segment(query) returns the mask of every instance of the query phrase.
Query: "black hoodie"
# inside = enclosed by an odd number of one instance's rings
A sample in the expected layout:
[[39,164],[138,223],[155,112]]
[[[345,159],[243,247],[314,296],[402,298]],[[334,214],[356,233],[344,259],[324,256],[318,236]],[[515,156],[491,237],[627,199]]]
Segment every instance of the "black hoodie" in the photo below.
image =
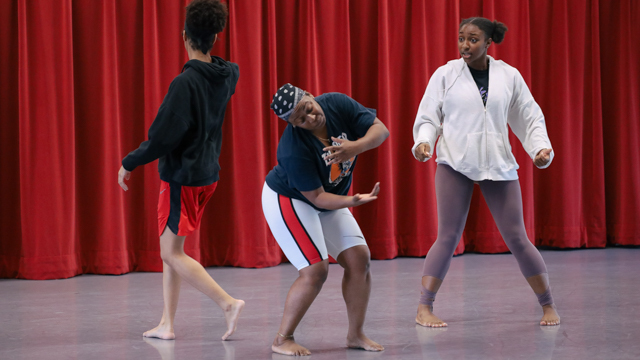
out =
[[238,65],[224,60],[218,57],[212,56],[212,63],[207,63],[197,60],[190,60],[184,66],[181,73],[172,82],[155,119],[148,131],[148,140],[143,142],[138,148],[127,155],[122,161],[122,166],[129,171],[159,158],[159,167],[160,178],[164,181],[185,186],[206,186],[218,181],[220,167],[218,162],[222,139],[222,125],[227,104],[230,98],[234,94],[239,75]]

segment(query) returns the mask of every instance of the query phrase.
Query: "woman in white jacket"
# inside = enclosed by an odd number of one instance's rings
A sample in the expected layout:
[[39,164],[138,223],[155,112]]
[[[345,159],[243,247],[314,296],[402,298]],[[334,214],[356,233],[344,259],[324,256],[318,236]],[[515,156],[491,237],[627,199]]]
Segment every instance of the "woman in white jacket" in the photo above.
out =
[[437,139],[437,167],[435,179],[438,217],[438,237],[425,259],[422,281],[422,289],[416,322],[422,326],[443,327],[448,325],[433,314],[433,303],[436,294],[448,270],[452,256],[464,229],[474,184],[478,183],[502,237],[517,260],[521,271],[534,291],[543,310],[541,325],[558,325],[560,321],[550,292],[546,266],[539,252],[528,239],[524,225],[521,192],[517,173],[518,165],[512,153],[508,137],[508,124],[520,140],[536,166],[541,169],[549,166],[554,155],[546,129],[544,117],[518,70],[486,54],[491,43],[501,43],[507,30],[504,24],[484,18],[470,18],[462,21],[459,28],[458,44],[461,57],[437,69],[431,78],[419,107],[413,130],[414,144],[412,151],[418,161],[428,161]]

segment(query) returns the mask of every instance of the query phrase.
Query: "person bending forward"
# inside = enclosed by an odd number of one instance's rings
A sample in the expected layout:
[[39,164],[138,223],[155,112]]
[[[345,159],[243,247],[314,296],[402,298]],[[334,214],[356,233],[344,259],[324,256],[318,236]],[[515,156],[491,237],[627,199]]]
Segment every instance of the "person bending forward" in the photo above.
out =
[[267,175],[262,194],[263,212],[273,235],[290,262],[298,269],[299,275],[289,290],[280,327],[272,345],[273,352],[288,355],[309,355],[311,351],[295,342],[293,333],[327,278],[329,266],[328,255],[332,256],[344,269],[342,290],[347,309],[349,326],[346,343],[348,347],[376,351],[384,350],[382,346],[365,336],[363,327],[371,286],[371,276],[369,271],[370,253],[361,230],[348,208],[365,204],[376,199],[380,188],[377,182],[370,193],[347,196],[357,155],[380,145],[389,135],[387,128],[376,116],[375,110],[368,109],[344,94],[328,93],[316,97],[290,84],[286,84],[275,93],[271,107],[277,116],[288,122],[277,148],[277,164]]

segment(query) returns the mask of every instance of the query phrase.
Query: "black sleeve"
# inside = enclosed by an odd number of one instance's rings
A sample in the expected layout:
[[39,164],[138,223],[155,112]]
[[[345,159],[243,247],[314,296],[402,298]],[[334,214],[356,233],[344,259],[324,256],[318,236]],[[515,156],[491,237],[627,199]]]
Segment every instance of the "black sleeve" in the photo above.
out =
[[154,121],[150,127],[148,133],[148,140],[141,143],[137,149],[129,153],[122,161],[122,165],[127,171],[132,171],[137,167],[153,161],[169,153],[179,145],[183,137],[189,128],[188,122],[177,114],[173,109],[174,105],[180,106],[190,103],[184,97],[187,92],[180,91],[174,82],[170,87]]

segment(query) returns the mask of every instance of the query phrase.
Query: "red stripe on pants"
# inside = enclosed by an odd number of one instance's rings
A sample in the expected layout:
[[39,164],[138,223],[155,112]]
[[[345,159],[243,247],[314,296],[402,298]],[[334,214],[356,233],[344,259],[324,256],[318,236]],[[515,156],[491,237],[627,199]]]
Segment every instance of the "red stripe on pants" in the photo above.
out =
[[278,195],[279,199],[280,208],[282,212],[283,218],[296,243],[297,243],[310,265],[322,261],[322,258],[298,217],[293,206],[291,199],[282,195]]

